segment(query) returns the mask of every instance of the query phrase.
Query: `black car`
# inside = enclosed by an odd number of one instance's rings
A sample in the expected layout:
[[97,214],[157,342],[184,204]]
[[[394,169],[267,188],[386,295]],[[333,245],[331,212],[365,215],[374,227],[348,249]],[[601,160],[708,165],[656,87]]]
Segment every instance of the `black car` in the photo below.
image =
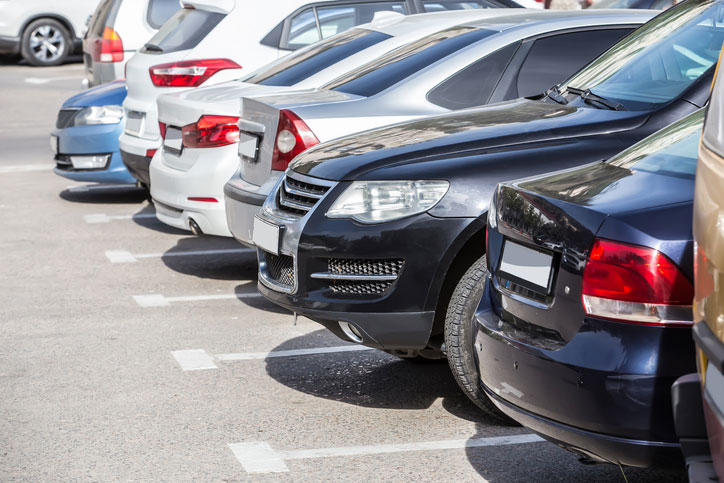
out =
[[692,336],[693,264],[692,210],[698,145],[704,118],[703,109],[664,129],[605,162],[518,182],[501,184],[496,191],[489,212],[487,250],[488,273],[482,299],[474,317],[474,347],[483,389],[501,411],[553,442],[592,461],[637,466],[669,465],[683,462],[674,426],[670,389],[675,379],[696,369]]
[[690,0],[655,17],[596,59],[560,87],[551,89],[544,97],[521,99],[390,126],[319,145],[298,156],[267,200],[254,226],[254,240],[258,247],[260,292],[269,300],[323,324],[341,338],[409,357],[438,357],[445,354],[461,387],[482,408],[495,415],[491,403],[477,385],[477,373],[471,353],[464,350],[472,341],[471,318],[480,299],[485,266],[484,257],[486,214],[493,189],[499,182],[603,160],[705,105],[715,65],[724,37],[724,26],[715,21],[724,12],[721,1]]

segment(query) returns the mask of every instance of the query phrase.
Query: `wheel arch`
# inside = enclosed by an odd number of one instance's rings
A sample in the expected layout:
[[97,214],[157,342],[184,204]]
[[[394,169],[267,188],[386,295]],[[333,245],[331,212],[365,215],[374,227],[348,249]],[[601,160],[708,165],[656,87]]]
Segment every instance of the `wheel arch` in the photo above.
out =
[[29,25],[34,21],[47,18],[55,20],[59,22],[67,29],[71,36],[71,43],[74,43],[78,38],[72,24],[69,19],[60,14],[54,13],[38,13],[29,17],[24,23],[20,31],[20,38],[22,39]]

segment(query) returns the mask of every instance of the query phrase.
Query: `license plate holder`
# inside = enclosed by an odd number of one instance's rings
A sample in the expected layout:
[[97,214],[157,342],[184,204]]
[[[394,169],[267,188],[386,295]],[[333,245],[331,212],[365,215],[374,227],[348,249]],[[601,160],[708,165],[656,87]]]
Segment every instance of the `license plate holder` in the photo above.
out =
[[553,255],[543,250],[534,249],[505,239],[503,247],[500,265],[498,273],[508,279],[536,292],[549,293],[553,270]]
[[253,240],[256,246],[266,251],[275,255],[279,255],[280,234],[281,230],[280,226],[266,221],[255,215],[253,231]]
[[256,163],[258,158],[258,152],[260,141],[259,136],[241,131],[239,135],[238,154],[242,159],[252,163]]
[[164,139],[164,149],[174,154],[181,154],[183,149],[182,138],[182,130],[174,127],[169,126],[166,131],[166,135]]

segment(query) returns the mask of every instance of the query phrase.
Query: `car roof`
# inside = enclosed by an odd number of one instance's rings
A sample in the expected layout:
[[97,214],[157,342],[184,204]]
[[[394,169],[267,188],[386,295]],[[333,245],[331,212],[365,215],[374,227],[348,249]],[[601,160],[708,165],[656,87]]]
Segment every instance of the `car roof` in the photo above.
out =
[[462,25],[499,31],[504,31],[514,29],[536,29],[545,24],[549,26],[548,30],[554,30],[553,24],[560,23],[569,26],[594,24],[599,23],[604,24],[608,23],[621,24],[631,23],[635,24],[647,21],[660,12],[655,10],[631,9],[614,9],[558,10],[507,9],[496,9],[504,14],[465,23]]

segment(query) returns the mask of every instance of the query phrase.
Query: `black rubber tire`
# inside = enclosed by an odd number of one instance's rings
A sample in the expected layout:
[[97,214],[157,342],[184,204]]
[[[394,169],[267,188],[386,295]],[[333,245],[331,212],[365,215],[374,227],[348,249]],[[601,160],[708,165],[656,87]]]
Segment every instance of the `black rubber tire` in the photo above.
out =
[[511,423],[510,419],[501,412],[497,408],[480,388],[478,382],[478,373],[473,355],[473,344],[472,317],[481,300],[484,289],[484,278],[487,272],[486,265],[486,257],[482,256],[474,262],[461,278],[453,292],[446,314],[444,329],[444,336],[447,359],[455,379],[462,390],[487,416],[500,422]]
[[[70,34],[67,28],[57,20],[49,18],[41,18],[30,23],[25,29],[21,38],[21,55],[30,65],[42,67],[59,65],[66,61],[70,54],[73,46],[73,42]],[[46,26],[63,37],[63,52],[51,60],[44,61],[33,54],[31,43],[31,34],[39,28]]]

